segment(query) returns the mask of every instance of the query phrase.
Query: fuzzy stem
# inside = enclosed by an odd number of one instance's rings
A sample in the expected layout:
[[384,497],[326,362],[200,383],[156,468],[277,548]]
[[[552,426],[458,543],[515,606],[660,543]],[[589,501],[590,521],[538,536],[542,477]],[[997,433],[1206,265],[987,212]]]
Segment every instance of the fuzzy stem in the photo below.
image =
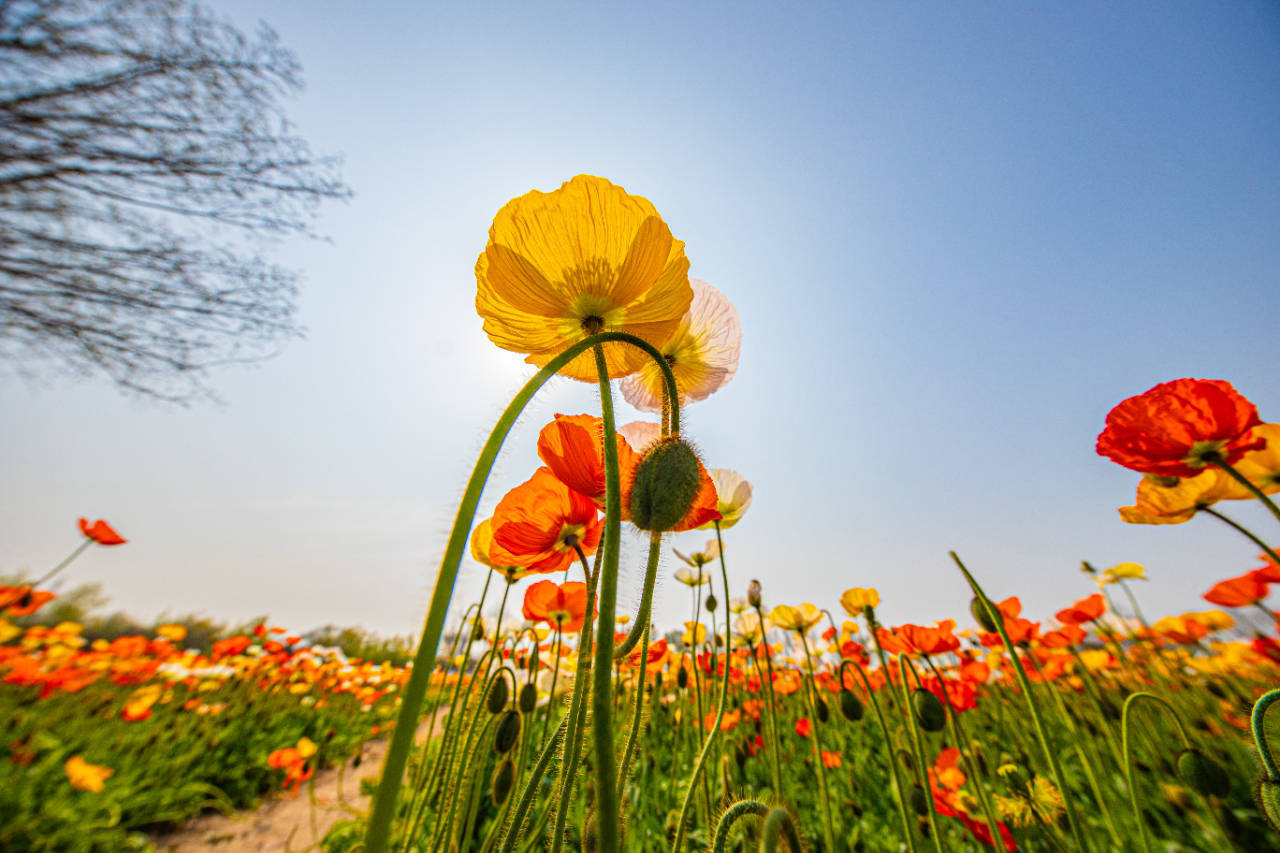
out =
[[932,788],[927,771],[929,765],[925,760],[922,736],[910,700],[908,670],[914,677],[919,688],[920,683],[919,676],[904,654],[899,654],[898,661],[903,691],[908,697],[904,702],[904,711],[912,738],[912,742],[921,785],[925,793],[925,799],[928,806],[928,819],[931,830],[929,834],[934,844],[935,852],[942,853],[944,847],[939,830]]
[[768,806],[758,801],[750,800],[741,800],[732,804],[723,814],[717,824],[715,831],[712,848],[712,853],[725,853],[729,834],[735,822],[740,818],[747,815],[764,816],[768,814]]
[[635,688],[637,695],[634,703],[632,724],[621,762],[618,778],[618,798],[622,799],[622,791],[628,780],[630,765],[635,754],[644,713],[644,699],[648,662],[647,660],[650,632],[647,626],[642,636],[640,656],[638,663]]
[[[761,606],[755,606],[761,633],[761,643],[766,647],[765,664],[767,678],[764,679],[767,697],[768,718],[771,725],[766,727],[770,735],[771,742],[769,746],[770,762],[775,797],[783,796],[780,766],[778,725],[773,686],[772,650],[768,640],[765,619]],[[758,647],[752,649],[753,656],[758,654]]]
[[651,619],[652,601],[661,549],[662,533],[654,531],[650,535],[650,545],[639,610],[635,618],[635,623],[626,638],[617,647],[614,652],[614,660],[621,660],[631,652],[639,641],[642,634],[648,631]]
[[1270,706],[1280,699],[1280,688],[1268,692],[1258,699],[1253,708],[1251,716],[1251,727],[1254,740],[1268,781],[1275,782],[1280,782],[1280,775],[1277,771],[1273,758],[1268,739],[1265,733],[1264,724],[1265,715]]
[[764,824],[759,850],[763,853],[777,853],[780,841],[784,841],[790,853],[800,853],[803,849],[798,831],[794,821],[785,808],[776,807],[769,812]]
[[502,853],[511,853],[520,836],[520,828],[528,811],[534,800],[536,792],[555,752],[557,743],[566,731],[572,711],[568,711],[563,716],[549,742],[547,742],[522,791],[519,802],[513,814],[503,840]]
[[1144,848],[1148,853],[1152,850],[1151,843],[1144,818],[1140,807],[1136,784],[1134,777],[1129,737],[1129,723],[1131,707],[1140,699],[1146,699],[1163,706],[1170,711],[1177,726],[1184,748],[1190,748],[1190,742],[1180,716],[1168,702],[1153,694],[1145,692],[1135,692],[1127,698],[1123,706],[1121,723],[1122,737],[1122,751],[1130,804],[1140,831],[1140,837]]

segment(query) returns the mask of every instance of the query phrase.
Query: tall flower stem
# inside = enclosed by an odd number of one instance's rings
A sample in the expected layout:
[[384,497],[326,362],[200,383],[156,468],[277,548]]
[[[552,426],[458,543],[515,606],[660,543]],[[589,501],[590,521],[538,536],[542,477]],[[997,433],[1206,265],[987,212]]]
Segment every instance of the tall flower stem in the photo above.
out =
[[[904,712],[906,716],[919,775],[928,808],[929,834],[934,844],[935,852],[942,853],[944,847],[939,830],[932,788],[928,774],[929,763],[925,759],[922,736],[909,698],[904,701]],[[910,697],[910,682],[908,678],[908,671],[914,676],[918,687],[920,683],[918,674],[908,660],[906,654],[899,654],[898,661],[903,693]]]
[[[765,660],[766,676],[764,680],[767,700],[769,726],[765,726],[770,736],[769,754],[775,797],[783,797],[779,750],[779,737],[776,706],[773,686],[772,649],[768,641],[765,618],[761,606],[757,604],[756,609],[761,635],[761,644],[766,648]],[[753,650],[753,655],[758,655],[758,647]]]
[[1153,694],[1145,692],[1135,692],[1127,698],[1123,706],[1121,724],[1124,767],[1130,802],[1139,831],[1144,849],[1150,853],[1152,848],[1144,817],[1140,808],[1133,768],[1129,737],[1129,724],[1131,708],[1138,700],[1143,699],[1159,704],[1168,710],[1175,721],[1184,749],[1190,748],[1190,742],[1180,716],[1168,702]]
[[617,774],[613,724],[613,696],[611,676],[614,641],[613,629],[616,605],[621,522],[621,493],[616,431],[610,378],[602,347],[597,345],[594,350],[600,388],[603,429],[603,454],[606,486],[603,561],[597,582],[599,617],[594,665],[591,719],[595,758],[597,842],[600,853],[617,853],[619,836]]
[[86,538],[70,555],[63,560],[47,573],[31,583],[30,586],[34,589],[50,580],[64,569],[88,548],[93,544],[95,540]]
[[826,779],[826,770],[822,758],[821,722],[818,718],[815,693],[817,689],[814,679],[815,668],[806,635],[804,631],[797,631],[800,637],[808,665],[809,675],[806,693],[809,702],[814,740],[814,754],[820,797],[821,814],[823,822],[824,841],[827,850],[835,850],[830,802]]
[[1215,465],[1226,473],[1255,497],[1261,501],[1278,521],[1280,521],[1280,507],[1264,493],[1252,482],[1224,459],[1215,454],[1207,454],[1204,459],[1211,464]]
[[652,601],[661,549],[662,536],[661,532],[651,532],[648,559],[643,583],[640,606],[634,624],[626,638],[614,649],[614,660],[621,660],[631,653],[643,634],[649,630],[652,611]]
[[930,657],[926,654],[923,659],[938,681],[940,692],[944,695],[948,718],[957,747],[962,753],[971,771],[971,776],[978,793],[980,803],[994,840],[1001,838],[998,822],[992,808],[986,788],[986,783],[981,774],[971,746],[965,734],[958,710],[953,706],[942,675]]
[[1209,506],[1203,506],[1200,510],[1218,519],[1246,537],[1263,550],[1271,560],[1280,564],[1280,557],[1268,544],[1237,522]]
[[1016,674],[1043,753],[1050,766],[1057,787],[1062,796],[1070,828],[1077,850],[1086,851],[1090,849],[1086,842],[1077,817],[1073,800],[1066,785],[1058,758],[1049,741],[1042,716],[1031,690],[1031,686],[1014,645],[1009,638],[1002,615],[986,595],[954,551],[950,555],[968,582],[973,592],[981,601],[991,622],[997,627]]
[[631,728],[623,753],[618,779],[618,798],[622,800],[622,791],[628,780],[631,762],[635,754],[644,715],[644,701],[648,663],[647,659],[649,644],[650,632],[647,627],[643,634],[634,688],[637,694],[635,698]]
[[566,732],[571,712],[566,712],[562,717],[549,742],[545,744],[542,752],[523,788],[519,801],[510,819],[510,823],[503,838],[502,853],[511,853],[520,837],[520,829],[533,802],[536,793],[554,755],[557,743]]
[[[598,562],[594,571],[588,572],[585,556],[579,545],[578,555],[588,579],[588,595],[583,628],[579,638],[578,653],[573,694],[570,708],[569,723],[561,765],[559,779],[560,786],[553,835],[552,849],[558,853],[564,842],[564,829],[570,805],[571,794],[577,782],[576,773],[580,757],[585,728],[587,681],[593,671],[591,652],[593,640],[593,624],[590,616],[596,608],[598,583],[602,572],[602,564]],[[607,631],[610,627],[601,621],[602,630]],[[606,675],[608,675],[608,665],[606,661]]]
[[[725,708],[729,681],[729,659],[727,642],[731,632],[731,612],[727,605],[724,607],[726,631],[725,673],[720,682],[720,688],[715,719],[700,752],[684,796],[676,827],[676,832],[672,847],[673,853],[678,853],[684,841],[687,813],[706,761],[717,739]],[[729,587],[719,521],[715,523],[724,594],[727,600]],[[712,647],[712,660],[715,661],[714,641]],[[703,723],[700,711],[699,728]],[[708,814],[712,813],[708,805]]]
[[[405,686],[400,710],[373,803],[365,839],[365,853],[386,853],[408,755],[430,675],[434,667],[436,651],[456,581],[459,567],[483,489],[503,443],[518,417],[538,390],[572,360],[590,348],[605,342],[624,342],[646,351],[662,372],[667,393],[672,397],[670,418],[672,433],[679,430],[678,389],[669,364],[659,351],[643,339],[621,332],[604,332],[575,343],[538,371],[513,398],[495,425],[482,449],[462,498],[435,583],[422,634],[409,679]],[[613,448],[615,491],[617,487],[616,434],[606,430],[606,450]],[[612,652],[612,631],[609,647]]]
[[1118,583],[1124,591],[1139,622],[1148,633],[1150,632],[1150,626],[1143,614],[1140,608],[1136,597],[1124,579],[1120,578]]
[[555,693],[562,654],[563,635],[561,625],[557,623],[555,635],[554,652],[555,658],[550,686],[550,691],[548,695],[547,711],[539,738],[538,744],[544,743],[555,703]]
[[844,659],[840,665],[840,684],[844,685],[844,667],[851,664],[859,674],[881,730],[885,749],[892,774],[895,790],[895,800],[902,824],[904,837],[911,853],[916,853],[916,842],[907,811],[906,790],[902,783],[898,763],[893,753],[893,742],[882,710],[866,675],[860,663],[852,659]]

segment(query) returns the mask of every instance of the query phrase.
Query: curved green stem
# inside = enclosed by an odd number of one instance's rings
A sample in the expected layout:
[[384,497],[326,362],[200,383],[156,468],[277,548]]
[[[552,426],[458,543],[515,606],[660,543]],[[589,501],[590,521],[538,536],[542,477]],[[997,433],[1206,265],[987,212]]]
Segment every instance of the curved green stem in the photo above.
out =
[[[671,397],[671,431],[677,434],[679,429],[678,389],[669,364],[659,351],[643,339],[622,332],[605,332],[587,338],[571,346],[538,371],[513,398],[495,425],[482,449],[463,495],[437,576],[422,634],[409,679],[404,689],[401,707],[378,787],[373,799],[372,810],[366,833],[364,853],[386,853],[407,758],[431,671],[434,667],[436,651],[476,510],[485,484],[506,436],[527,404],[541,387],[577,356],[600,343],[624,342],[644,350],[662,370],[666,391]],[[615,458],[613,466],[616,480],[616,434],[606,430],[606,453],[612,445]]]
[[1077,850],[1086,851],[1090,849],[1086,841],[1077,817],[1073,800],[1066,785],[1058,758],[1050,743],[1039,708],[1031,691],[1031,686],[1014,645],[1009,638],[1002,615],[986,595],[954,551],[950,555],[966,579],[975,595],[981,600],[990,620],[997,628],[1015,671],[1043,753],[1050,766],[1057,787],[1062,796],[1070,828]]
[[1268,740],[1264,728],[1264,723],[1266,712],[1276,701],[1280,700],[1280,688],[1268,692],[1258,699],[1253,708],[1251,716],[1251,731],[1268,781],[1280,782],[1280,775],[1277,771]]
[[90,546],[95,543],[93,539],[86,538],[71,554],[44,575],[30,584],[33,590],[50,580],[64,569]]
[[1204,512],[1220,520],[1246,537],[1263,550],[1271,560],[1280,564],[1280,555],[1261,539],[1237,522],[1209,506],[1203,506],[1199,511]]
[[614,652],[614,660],[621,660],[631,652],[639,641],[642,634],[648,631],[651,618],[652,601],[661,547],[662,533],[654,531],[650,533],[650,543],[648,560],[644,577],[640,605],[634,624],[627,637],[617,647]]
[[725,853],[727,841],[731,830],[735,822],[742,817],[747,815],[764,816],[768,814],[768,806],[758,801],[752,800],[741,800],[732,804],[723,814],[717,824],[713,838],[712,853]]
[[1278,521],[1280,521],[1280,507],[1274,502],[1251,481],[1243,475],[1224,459],[1206,457],[1206,461],[1217,466],[1235,480],[1255,497],[1261,501]]
[[631,761],[635,754],[644,713],[644,698],[646,686],[647,660],[650,633],[647,627],[642,637],[640,658],[638,662],[635,689],[637,694],[634,704],[632,722],[622,759],[618,776],[618,798],[622,800],[622,790],[627,783]]
[[1144,849],[1149,853],[1152,849],[1147,827],[1140,807],[1133,767],[1129,736],[1129,723],[1131,708],[1140,699],[1146,699],[1164,707],[1169,711],[1176,723],[1184,748],[1190,748],[1190,742],[1180,716],[1168,702],[1153,694],[1145,692],[1135,692],[1128,697],[1123,706],[1121,722],[1122,740],[1122,750],[1126,780],[1131,807],[1140,832],[1140,836]]
[[911,853],[916,853],[916,843],[905,801],[905,789],[901,780],[899,766],[892,749],[892,741],[886,720],[861,664],[853,659],[843,659],[839,667],[840,685],[844,685],[844,666],[852,664],[862,680],[869,701],[877,718],[884,741],[884,746],[894,781],[895,791],[895,799],[902,825],[904,835]]
[[[721,687],[718,699],[716,715],[712,726],[703,745],[688,784],[677,821],[675,837],[673,841],[672,852],[677,853],[681,848],[684,841],[687,813],[707,759],[717,738],[725,709],[729,676],[729,658],[727,641],[731,631],[731,612],[727,605],[724,607],[726,628],[725,665],[725,672],[720,682]],[[729,589],[719,522],[718,519],[715,524],[722,576],[724,594],[727,598]],[[711,655],[714,662],[716,655],[713,644]],[[699,728],[704,724],[701,715],[698,721]],[[697,668],[697,661],[695,656],[695,672]]]

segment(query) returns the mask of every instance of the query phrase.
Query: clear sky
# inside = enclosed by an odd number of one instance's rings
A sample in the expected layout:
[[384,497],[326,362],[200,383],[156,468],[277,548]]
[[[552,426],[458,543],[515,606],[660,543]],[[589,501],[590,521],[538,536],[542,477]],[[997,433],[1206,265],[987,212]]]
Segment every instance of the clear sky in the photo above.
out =
[[[460,492],[489,427],[531,369],[487,340],[474,309],[474,264],[494,212],[511,197],[592,172],[651,199],[687,248],[692,275],[714,284],[739,307],[744,335],[739,375],[717,395],[687,408],[687,428],[711,467],[736,468],[755,484],[755,505],[725,540],[735,594],[756,576],[770,603],[835,603],[847,586],[878,586],[888,623],[964,616],[969,596],[946,551],[956,548],[994,596],[1019,594],[1035,619],[1093,591],[1078,563],[1143,562],[1154,580],[1138,589],[1149,614],[1195,609],[1212,582],[1256,565],[1254,547],[1209,517],[1163,529],[1123,525],[1115,507],[1131,502],[1138,476],[1094,455],[1106,411],[1123,398],[1180,375],[1230,379],[1268,420],[1280,420],[1280,375],[1275,362],[1280,280],[1280,12],[1272,2],[645,4],[255,2],[219,0],[211,5],[247,28],[264,18],[300,56],[309,88],[289,112],[316,152],[343,153],[354,200],[325,208],[317,227],[333,242],[288,241],[275,258],[304,272],[299,315],[309,334],[255,369],[227,368],[212,378],[225,403],[176,409],[121,396],[106,381],[30,383],[8,374],[0,382],[0,571],[41,573],[77,545],[76,517],[107,518],[131,543],[88,553],[67,573],[67,582],[102,581],[118,606],[143,617],[194,610],[232,620],[266,613],[298,630],[333,621],[404,633],[418,630]],[[599,411],[593,387],[562,379],[539,397],[506,449],[481,511],[534,470],[536,431],[556,412]],[[686,618],[687,597],[666,560],[655,612],[664,628]],[[1226,508],[1273,540],[1280,532],[1256,505]],[[640,555],[631,542],[622,602],[636,601]],[[482,569],[466,564],[455,603],[478,592]],[[674,545],[696,549],[706,536],[689,532]]]

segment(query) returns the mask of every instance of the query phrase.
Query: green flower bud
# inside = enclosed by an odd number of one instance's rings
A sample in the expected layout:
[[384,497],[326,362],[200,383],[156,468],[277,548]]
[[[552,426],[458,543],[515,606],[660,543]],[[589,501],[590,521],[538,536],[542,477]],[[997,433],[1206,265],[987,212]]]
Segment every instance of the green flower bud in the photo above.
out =
[[717,608],[718,603],[713,593],[708,595],[705,601],[705,608],[710,613],[714,613]]
[[515,766],[512,760],[508,758],[501,761],[496,768],[491,779],[491,799],[495,807],[501,807],[507,799],[514,785],[515,777]]
[[677,672],[677,676],[676,679],[678,687],[685,688],[688,683],[688,673],[684,668],[680,668]]
[[925,791],[921,786],[917,784],[912,787],[909,798],[912,809],[920,816],[927,816],[929,813],[929,801]]
[[636,468],[631,500],[632,521],[638,529],[654,531],[669,531],[680,522],[693,504],[700,487],[699,461],[693,450],[679,438],[667,437],[652,446],[644,456]]
[[865,712],[862,703],[854,693],[847,689],[843,689],[840,693],[839,703],[841,713],[847,720],[855,722],[859,721]]
[[974,596],[971,601],[970,610],[974,618],[984,631],[993,633],[998,631],[998,627],[992,619],[985,606],[981,598]]
[[1222,766],[1196,749],[1185,749],[1178,755],[1176,764],[1178,774],[1189,787],[1205,796],[1225,797],[1230,792],[1230,777]]
[[829,720],[830,712],[827,703],[822,699],[818,699],[815,704],[816,710],[816,715],[820,723],[825,723]]
[[536,706],[537,698],[537,690],[535,685],[531,683],[526,683],[522,687],[518,694],[517,703],[518,708],[521,713],[526,715],[532,713]]
[[916,688],[913,692],[911,698],[912,709],[918,725],[925,732],[941,732],[946,725],[946,712],[944,707],[934,694],[923,688]]
[[521,726],[520,715],[515,711],[506,711],[498,722],[494,737],[494,749],[496,753],[505,755],[513,748],[518,738]]
[[486,698],[486,707],[490,714],[496,714],[501,713],[505,706],[509,697],[509,689],[507,681],[505,677],[498,677],[492,684]]

